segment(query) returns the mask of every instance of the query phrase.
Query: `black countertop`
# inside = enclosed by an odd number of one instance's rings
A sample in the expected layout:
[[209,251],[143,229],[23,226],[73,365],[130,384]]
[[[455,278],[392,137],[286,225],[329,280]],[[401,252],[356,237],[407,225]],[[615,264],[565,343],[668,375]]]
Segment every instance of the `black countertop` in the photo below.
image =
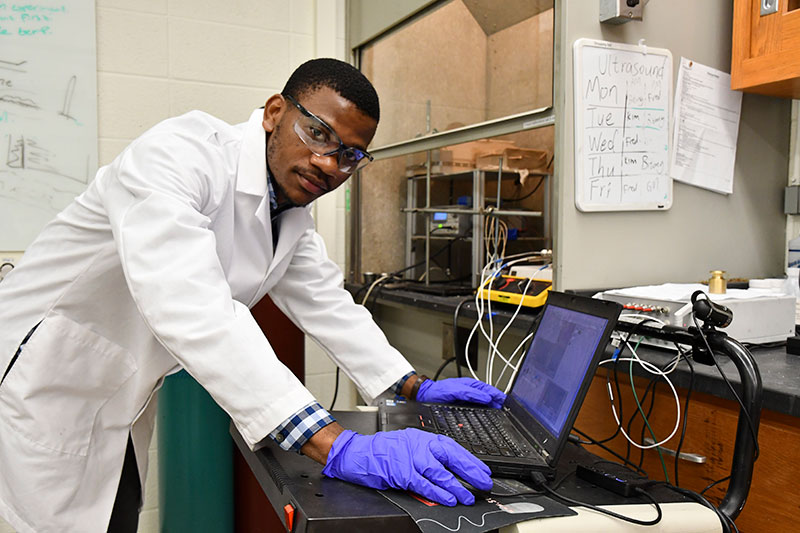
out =
[[[763,408],[796,417],[800,417],[800,356],[787,354],[784,346],[762,348],[750,346],[750,350],[760,371],[763,384]],[[473,296],[445,296],[408,290],[402,286],[392,288],[385,287],[373,292],[367,305],[371,308],[375,303],[433,311],[452,316],[460,301],[470,299],[460,309],[458,318],[476,320],[477,312]],[[706,366],[694,363],[695,375],[693,390],[730,400],[734,399],[715,366]],[[674,357],[675,352],[641,345],[637,352],[644,358],[661,367]],[[511,327],[520,331],[527,331],[535,320],[536,312],[523,308]],[[690,372],[687,365],[681,364],[670,377],[677,387],[688,388],[690,381]],[[739,374],[733,362],[726,358],[719,358],[720,366],[732,384],[740,384]],[[516,308],[492,303],[493,320],[508,320]],[[347,285],[348,290],[357,295],[363,296],[364,292],[359,285]],[[644,377],[651,377],[638,365],[634,365],[634,374]]]

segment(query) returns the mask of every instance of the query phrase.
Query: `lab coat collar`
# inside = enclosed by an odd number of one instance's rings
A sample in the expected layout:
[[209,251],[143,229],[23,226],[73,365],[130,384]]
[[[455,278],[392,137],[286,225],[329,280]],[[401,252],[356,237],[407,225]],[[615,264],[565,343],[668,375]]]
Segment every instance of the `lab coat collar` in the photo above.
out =
[[267,183],[266,162],[264,152],[264,148],[266,140],[266,133],[262,125],[263,109],[256,109],[251,115],[244,128],[244,135],[238,165],[237,174],[236,191],[262,197],[267,194]]

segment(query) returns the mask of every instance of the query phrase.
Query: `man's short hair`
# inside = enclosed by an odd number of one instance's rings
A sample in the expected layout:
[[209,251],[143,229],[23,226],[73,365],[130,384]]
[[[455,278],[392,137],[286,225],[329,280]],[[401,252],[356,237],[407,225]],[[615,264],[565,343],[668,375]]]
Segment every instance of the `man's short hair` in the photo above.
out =
[[340,95],[355,104],[357,108],[377,122],[380,117],[380,113],[378,96],[371,82],[357,69],[348,63],[330,58],[321,58],[308,61],[299,66],[291,75],[283,89],[282,94],[289,95],[298,100],[301,96],[325,87],[332,89]]

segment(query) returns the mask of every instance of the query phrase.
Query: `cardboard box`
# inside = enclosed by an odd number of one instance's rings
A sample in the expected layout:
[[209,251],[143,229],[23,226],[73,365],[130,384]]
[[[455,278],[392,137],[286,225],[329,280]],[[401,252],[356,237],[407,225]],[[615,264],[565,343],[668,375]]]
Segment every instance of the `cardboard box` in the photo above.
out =
[[527,170],[527,172],[546,173],[549,153],[544,150],[540,150],[520,148],[507,148],[500,152],[481,155],[476,160],[476,168],[483,170],[497,170],[499,167],[501,157],[502,159],[503,170],[515,171],[516,170]]

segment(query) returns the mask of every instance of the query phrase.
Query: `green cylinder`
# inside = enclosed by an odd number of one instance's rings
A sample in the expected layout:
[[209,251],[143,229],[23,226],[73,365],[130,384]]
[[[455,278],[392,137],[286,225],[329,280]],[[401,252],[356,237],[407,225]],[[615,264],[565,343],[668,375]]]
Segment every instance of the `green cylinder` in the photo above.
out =
[[159,393],[158,418],[158,465],[160,532],[165,533],[202,532],[217,533],[234,532],[233,443],[229,430],[230,418],[185,370],[166,378]]

